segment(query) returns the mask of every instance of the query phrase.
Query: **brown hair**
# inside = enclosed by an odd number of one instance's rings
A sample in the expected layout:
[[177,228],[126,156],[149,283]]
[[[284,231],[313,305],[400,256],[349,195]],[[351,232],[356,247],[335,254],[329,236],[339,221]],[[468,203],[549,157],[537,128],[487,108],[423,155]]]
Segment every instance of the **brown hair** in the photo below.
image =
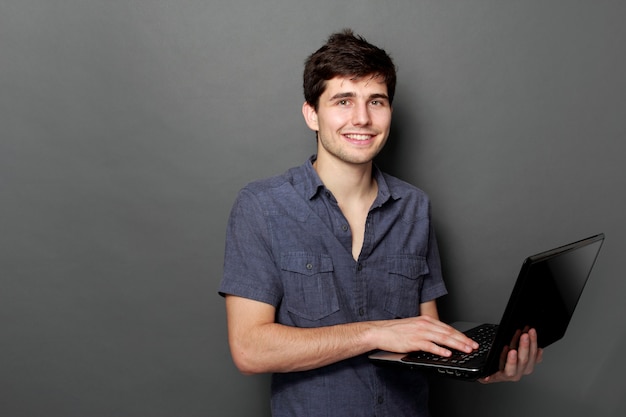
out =
[[331,35],[325,45],[309,56],[305,62],[303,84],[305,100],[317,110],[320,97],[325,90],[327,81],[337,76],[358,78],[371,75],[382,77],[387,86],[390,104],[393,100],[396,83],[396,67],[388,54],[383,50],[367,42],[363,37],[355,35],[349,28]]

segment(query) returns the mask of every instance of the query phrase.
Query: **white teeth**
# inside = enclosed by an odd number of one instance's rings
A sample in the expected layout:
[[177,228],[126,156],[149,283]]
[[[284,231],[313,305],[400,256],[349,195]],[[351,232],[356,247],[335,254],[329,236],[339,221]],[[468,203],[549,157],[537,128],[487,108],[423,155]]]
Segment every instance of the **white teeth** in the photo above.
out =
[[367,140],[371,138],[371,135],[359,134],[347,134],[346,137],[347,137],[354,140]]

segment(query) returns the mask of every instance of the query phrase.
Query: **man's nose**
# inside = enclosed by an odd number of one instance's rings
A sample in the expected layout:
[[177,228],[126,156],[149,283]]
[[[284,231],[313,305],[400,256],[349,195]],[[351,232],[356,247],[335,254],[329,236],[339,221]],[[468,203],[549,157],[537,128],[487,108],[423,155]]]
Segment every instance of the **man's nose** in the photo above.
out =
[[371,121],[371,117],[367,103],[360,103],[354,107],[352,118],[352,123],[356,126],[360,126],[369,125]]

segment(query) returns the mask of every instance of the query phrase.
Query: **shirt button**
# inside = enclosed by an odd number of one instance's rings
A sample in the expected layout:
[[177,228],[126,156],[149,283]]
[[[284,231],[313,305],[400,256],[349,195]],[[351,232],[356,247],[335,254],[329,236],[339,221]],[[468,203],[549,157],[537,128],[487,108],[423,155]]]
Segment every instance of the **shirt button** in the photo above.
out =
[[306,267],[307,270],[311,270],[313,267],[314,266],[310,263],[308,263],[307,262]]
[[378,396],[377,400],[378,404],[383,404],[384,402],[384,398],[381,394],[380,396]]
[[360,316],[364,316],[365,315],[365,311],[363,307],[359,308],[359,314]]
[[344,224],[341,227],[341,228],[344,232],[348,231],[349,228],[348,225]]
[[360,262],[357,266],[357,271],[362,271],[363,267],[361,263]]

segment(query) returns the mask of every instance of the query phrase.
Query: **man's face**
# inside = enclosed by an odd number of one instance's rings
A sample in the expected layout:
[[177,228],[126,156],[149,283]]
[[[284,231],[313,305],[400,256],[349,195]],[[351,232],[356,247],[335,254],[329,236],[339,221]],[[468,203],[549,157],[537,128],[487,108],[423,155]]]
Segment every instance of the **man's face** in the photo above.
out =
[[388,97],[387,86],[380,77],[367,76],[362,78],[354,79],[343,77],[336,77],[327,81],[325,90],[320,97],[317,111],[306,102],[303,107],[303,113],[308,126],[318,132],[318,158],[330,158],[353,164],[359,164],[370,163],[383,147],[389,134],[392,110]]

